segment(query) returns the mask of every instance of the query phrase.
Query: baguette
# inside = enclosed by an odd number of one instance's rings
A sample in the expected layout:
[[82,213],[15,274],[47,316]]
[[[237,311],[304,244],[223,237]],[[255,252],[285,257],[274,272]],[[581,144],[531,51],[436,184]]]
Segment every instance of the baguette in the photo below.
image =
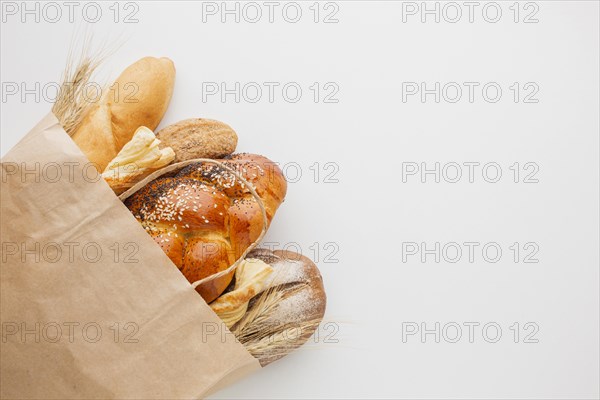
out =
[[175,75],[174,63],[168,58],[145,57],[126,68],[109,89],[93,107],[86,116],[72,137],[75,142],[100,173],[104,171],[109,162],[115,158],[124,145],[131,140],[136,130],[142,125],[154,131],[159,124],[168,107],[173,91]]

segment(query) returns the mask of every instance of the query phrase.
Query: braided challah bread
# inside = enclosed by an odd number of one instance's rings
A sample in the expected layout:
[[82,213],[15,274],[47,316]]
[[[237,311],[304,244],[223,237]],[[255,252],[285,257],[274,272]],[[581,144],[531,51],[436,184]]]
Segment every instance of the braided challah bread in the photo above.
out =
[[[191,283],[210,276],[231,266],[260,235],[263,228],[263,216],[259,205],[246,186],[230,172],[214,164],[198,162],[188,165],[173,175],[160,177],[152,181],[128,198],[125,203],[136,218]],[[269,224],[285,196],[287,184],[282,172],[273,162],[262,156],[251,154],[236,154],[219,161],[234,170],[252,185],[263,203]],[[218,297],[230,283],[233,275],[234,271],[196,288],[208,303]]]

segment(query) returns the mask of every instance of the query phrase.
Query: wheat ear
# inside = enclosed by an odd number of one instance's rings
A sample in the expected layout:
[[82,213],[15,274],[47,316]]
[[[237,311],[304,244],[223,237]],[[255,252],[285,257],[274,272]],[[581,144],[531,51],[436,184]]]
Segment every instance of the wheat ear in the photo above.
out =
[[[99,101],[104,91],[103,85],[93,82],[92,78],[100,65],[110,52],[99,50],[92,53],[91,35],[84,33],[81,45],[72,43],[67,59],[67,64],[62,74],[59,92],[51,110],[68,134],[72,136],[93,105]],[[78,46],[80,50],[76,53]]]

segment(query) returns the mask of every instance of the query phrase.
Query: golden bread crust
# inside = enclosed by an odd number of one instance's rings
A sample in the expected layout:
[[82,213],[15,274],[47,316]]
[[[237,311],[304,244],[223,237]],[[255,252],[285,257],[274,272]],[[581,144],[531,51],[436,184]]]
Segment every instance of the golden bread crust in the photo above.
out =
[[126,68],[100,100],[92,108],[72,137],[75,142],[86,156],[96,167],[99,172],[103,172],[110,161],[114,159],[125,144],[130,141],[139,126],[145,126],[152,130],[156,129],[167,109],[173,92],[175,76],[175,70],[173,62],[167,58],[145,57]]
[[[260,208],[248,189],[232,174],[212,163],[195,163],[185,167],[173,176],[161,177],[149,183],[124,202],[128,208],[186,277],[192,283],[230,267],[260,235],[263,225]],[[244,178],[254,186],[265,207],[269,223],[285,196],[287,185],[280,169],[266,157],[250,154],[238,154],[221,161],[229,167],[234,169]],[[203,295],[207,301],[213,301],[227,286],[234,274],[229,274],[226,279],[221,280],[211,292]]]

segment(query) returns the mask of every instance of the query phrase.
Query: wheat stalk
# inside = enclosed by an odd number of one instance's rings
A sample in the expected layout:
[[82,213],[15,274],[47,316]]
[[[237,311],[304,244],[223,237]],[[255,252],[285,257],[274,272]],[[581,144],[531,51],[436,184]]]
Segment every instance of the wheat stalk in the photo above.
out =
[[289,324],[281,327],[273,327],[272,329],[261,332],[261,335],[256,335],[251,339],[243,342],[244,346],[248,350],[250,354],[262,361],[268,358],[278,358],[287,355],[292,350],[300,346],[308,335],[313,333],[318,327],[321,321],[319,318],[293,325]]
[[260,361],[264,365],[290,353],[294,349],[300,346],[307,337],[317,329],[322,320],[318,319],[280,325],[276,324],[270,319],[281,301],[305,289],[309,284],[303,283],[292,285],[280,285],[272,287],[260,294],[253,306],[239,322],[232,327],[232,332],[249,353]]
[[282,300],[293,295],[306,287],[307,283],[302,283],[291,286],[286,286],[280,285],[269,288],[260,294],[250,311],[233,327],[232,332],[237,336],[240,341],[245,337],[249,337],[260,331],[260,327],[267,321]]
[[93,74],[99,64],[99,60],[94,60],[88,56],[79,61],[76,67],[69,63],[64,71],[59,94],[53,106],[52,111],[68,134],[72,135],[76,130],[94,103],[90,97],[88,84],[91,80]]
[[[84,32],[81,44],[72,43],[67,59],[67,64],[62,74],[60,87],[58,95],[52,107],[52,111],[68,134],[72,136],[93,105],[99,100],[104,90],[104,85],[96,84],[90,87],[95,72],[105,58],[109,55],[109,51],[98,50],[92,53],[92,36]],[[76,47],[80,47],[79,53],[75,55]]]

